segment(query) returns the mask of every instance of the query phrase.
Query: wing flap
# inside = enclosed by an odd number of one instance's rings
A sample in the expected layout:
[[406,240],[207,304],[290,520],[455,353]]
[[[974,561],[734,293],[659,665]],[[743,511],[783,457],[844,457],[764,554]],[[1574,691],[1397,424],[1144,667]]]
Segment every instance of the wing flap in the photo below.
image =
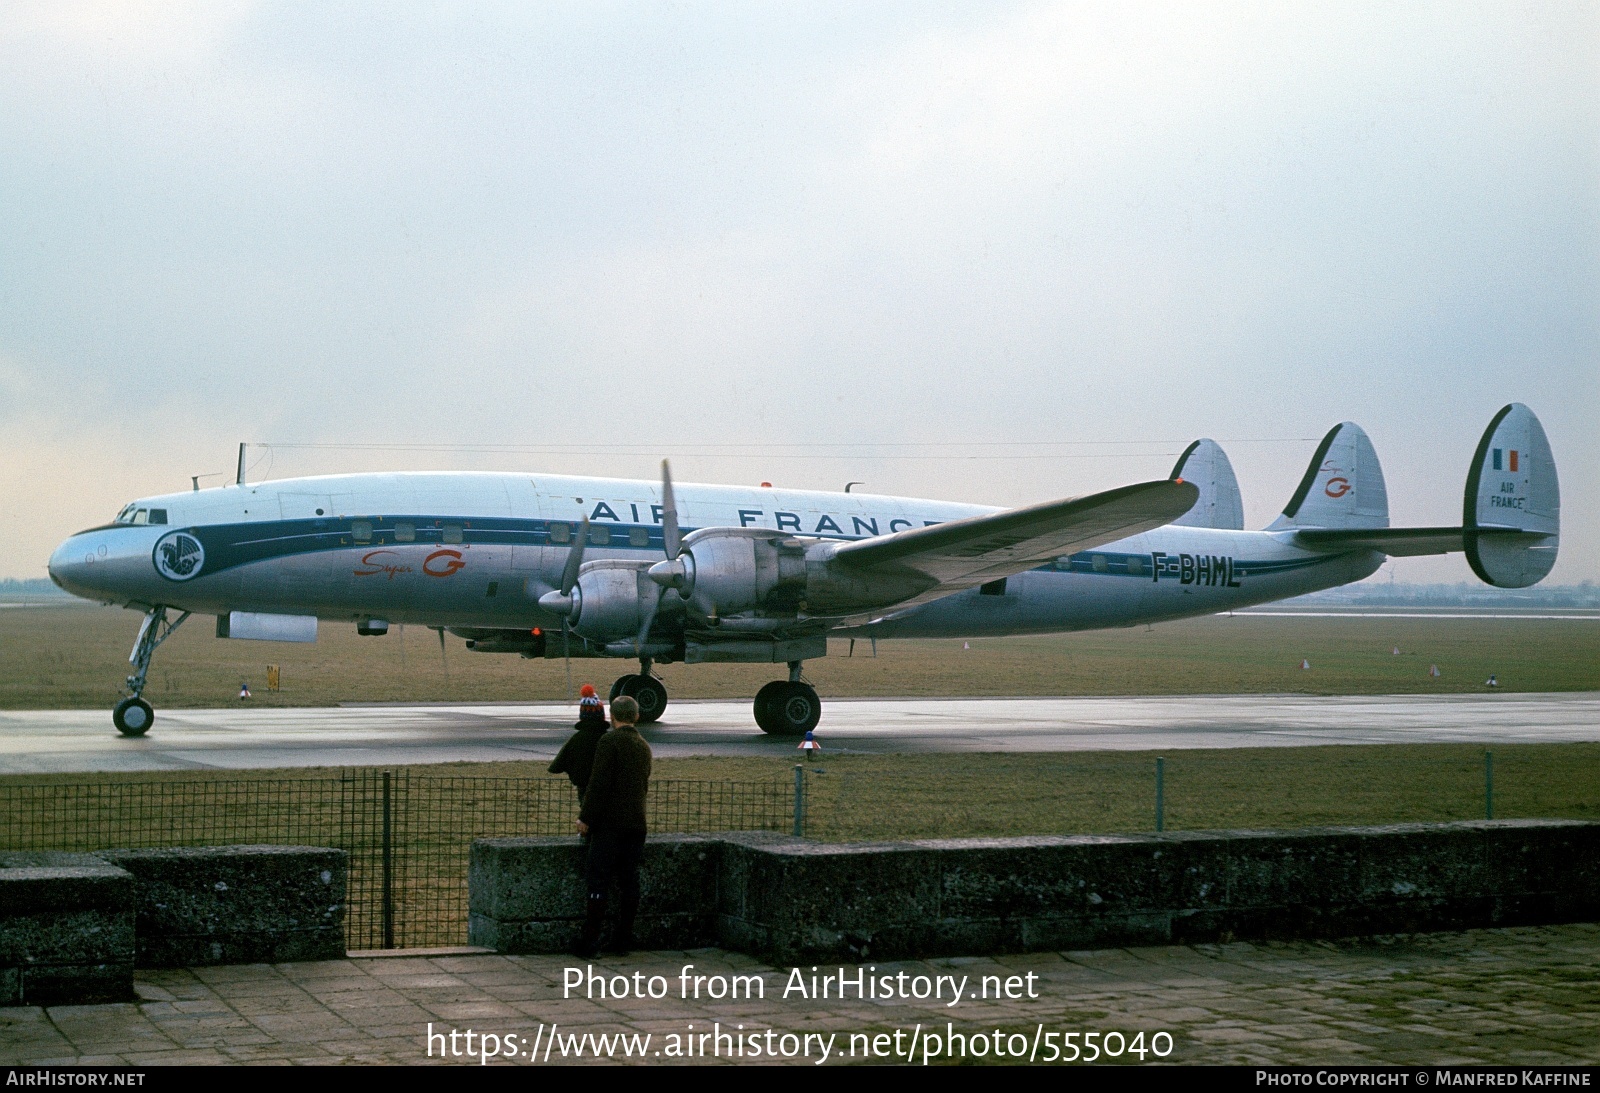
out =
[[843,545],[833,554],[833,561],[854,571],[890,568],[914,570],[937,581],[940,595],[1024,571],[1047,559],[1108,543],[1167,524],[1193,507],[1199,493],[1195,486],[1181,480],[1162,480],[1131,485],[1079,498],[1065,499],[908,530]]

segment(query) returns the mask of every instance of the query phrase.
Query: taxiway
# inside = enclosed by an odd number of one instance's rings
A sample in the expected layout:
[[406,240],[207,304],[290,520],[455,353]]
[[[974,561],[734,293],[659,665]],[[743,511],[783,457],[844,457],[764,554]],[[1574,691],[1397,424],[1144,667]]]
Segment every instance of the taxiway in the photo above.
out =
[[[1147,750],[1398,743],[1520,743],[1600,741],[1600,692],[1430,696],[1315,696],[1293,695],[828,700],[816,736],[828,752],[906,752]],[[0,774],[191,769],[235,769],[549,759],[568,736],[575,713],[570,705],[524,705],[390,705],[289,709],[248,708],[161,710],[148,737],[128,740],[116,735],[106,711],[0,711]],[[684,701],[671,704],[663,721],[645,732],[659,756],[795,754],[796,740],[768,737],[753,725],[747,701]]]

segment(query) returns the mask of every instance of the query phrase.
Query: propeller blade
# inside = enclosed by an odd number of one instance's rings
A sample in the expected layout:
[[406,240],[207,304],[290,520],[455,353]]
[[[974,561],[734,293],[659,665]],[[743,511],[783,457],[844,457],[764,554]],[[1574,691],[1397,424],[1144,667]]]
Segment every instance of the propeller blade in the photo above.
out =
[[670,562],[678,557],[681,547],[681,538],[668,460],[662,459],[662,505],[663,535],[666,557]]
[[650,598],[639,630],[636,637],[636,651],[642,650],[659,609],[665,590],[661,587],[654,587],[655,595]]
[[563,617],[562,627],[563,641],[563,655],[566,683],[566,690],[569,703],[573,697],[570,652],[569,625],[565,617]]
[[571,547],[562,573],[560,590],[563,596],[569,596],[577,582],[582,561],[585,545],[588,538],[589,520],[586,515],[580,522],[576,539]]

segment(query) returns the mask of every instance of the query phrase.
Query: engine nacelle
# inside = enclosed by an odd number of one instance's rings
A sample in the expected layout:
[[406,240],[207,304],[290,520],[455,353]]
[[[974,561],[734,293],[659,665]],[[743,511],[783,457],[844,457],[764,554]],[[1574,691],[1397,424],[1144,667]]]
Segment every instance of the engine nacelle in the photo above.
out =
[[636,635],[648,605],[654,602],[660,590],[646,577],[646,567],[640,563],[621,560],[604,560],[584,564],[573,592],[573,609],[569,621],[574,631],[584,637],[603,642]]
[[685,539],[681,562],[685,573],[678,591],[698,612],[714,618],[759,609],[791,613],[803,602],[806,588],[806,547],[798,541],[766,530],[718,528],[692,534]]

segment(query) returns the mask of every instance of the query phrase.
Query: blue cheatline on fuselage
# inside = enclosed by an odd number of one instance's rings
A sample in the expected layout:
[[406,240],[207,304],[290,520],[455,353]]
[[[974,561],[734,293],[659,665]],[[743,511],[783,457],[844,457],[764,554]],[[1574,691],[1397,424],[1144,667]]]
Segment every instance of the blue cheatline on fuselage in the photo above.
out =
[[[497,517],[467,518],[426,515],[321,518],[208,525],[172,529],[196,537],[204,548],[204,564],[190,578],[209,575],[256,562],[342,550],[455,545],[544,546],[565,547],[571,540],[553,540],[550,527],[557,524],[571,536],[578,525],[573,521]],[[1324,564],[1332,555],[1271,559],[1242,559],[1229,555],[1155,551],[1135,553],[1094,550],[1080,552],[1034,568],[1041,572],[1058,572],[1107,577],[1133,577],[1146,581],[1238,588],[1244,578],[1288,573]],[[607,550],[661,554],[665,550],[661,526],[608,522],[591,524],[591,533],[604,528],[609,541],[590,544]],[[819,537],[853,542],[867,536],[827,535]],[[366,525],[364,538],[355,538],[354,525]],[[684,536],[697,529],[686,526]]]

